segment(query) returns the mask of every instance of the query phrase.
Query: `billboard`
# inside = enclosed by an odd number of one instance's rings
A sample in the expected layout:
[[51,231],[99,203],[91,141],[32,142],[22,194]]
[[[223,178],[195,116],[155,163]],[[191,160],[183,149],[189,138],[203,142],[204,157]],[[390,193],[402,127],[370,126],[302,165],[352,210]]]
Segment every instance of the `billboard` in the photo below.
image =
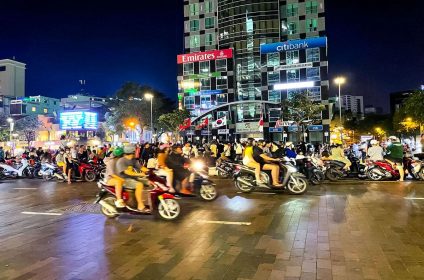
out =
[[314,38],[296,40],[292,40],[284,42],[274,43],[268,44],[264,44],[260,46],[260,50],[261,54],[265,54],[278,52],[282,52],[296,50],[312,48],[321,47],[325,47],[327,44],[327,37],[318,37]]
[[233,57],[233,53],[232,49],[224,49],[222,50],[216,50],[204,52],[199,52],[186,54],[182,54],[177,56],[177,63],[179,64],[196,62],[213,60],[220,59],[224,59],[231,58]]
[[98,126],[98,118],[97,113],[89,112],[76,112],[64,112],[60,113],[60,129],[65,130],[97,130]]

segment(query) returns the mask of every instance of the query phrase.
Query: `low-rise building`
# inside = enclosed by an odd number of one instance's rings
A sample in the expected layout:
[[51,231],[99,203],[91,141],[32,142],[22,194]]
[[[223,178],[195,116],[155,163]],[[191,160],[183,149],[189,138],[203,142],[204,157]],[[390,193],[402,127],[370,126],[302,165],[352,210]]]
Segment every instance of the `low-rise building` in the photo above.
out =
[[39,96],[20,97],[14,100],[10,100],[10,105],[9,109],[10,115],[15,116],[43,115],[48,115],[56,117],[61,109],[60,104],[60,100],[56,98],[47,97],[38,95]]

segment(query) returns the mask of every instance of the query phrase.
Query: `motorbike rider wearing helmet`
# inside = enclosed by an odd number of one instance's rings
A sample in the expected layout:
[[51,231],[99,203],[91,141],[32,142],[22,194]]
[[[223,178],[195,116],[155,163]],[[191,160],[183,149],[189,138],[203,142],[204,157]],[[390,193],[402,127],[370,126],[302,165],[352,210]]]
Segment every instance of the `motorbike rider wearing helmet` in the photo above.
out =
[[284,150],[284,155],[288,157],[289,158],[296,158],[297,155],[293,148],[294,148],[294,146],[292,142],[286,142]]
[[271,171],[272,183],[273,187],[280,187],[284,186],[279,182],[279,173],[280,169],[279,165],[272,163],[273,162],[277,162],[280,160],[268,157],[264,151],[266,147],[267,143],[263,140],[258,140],[257,145],[253,147],[253,158],[260,166],[262,171],[263,170],[267,170]]
[[135,195],[137,202],[137,209],[132,209],[132,210],[144,213],[150,213],[150,209],[144,205],[142,193],[144,184],[148,185],[148,180],[144,179],[145,175],[144,173],[135,171],[136,170],[141,170],[141,166],[139,162],[135,158],[135,146],[131,145],[124,146],[124,155],[117,161],[116,166],[116,175],[123,178],[125,181],[125,188],[135,190]]
[[117,175],[116,168],[116,164],[119,159],[123,156],[124,152],[123,148],[117,147],[112,152],[111,156],[104,158],[104,162],[106,166],[105,183],[110,186],[114,186],[117,200],[115,202],[115,206],[118,208],[124,208],[126,205],[122,198],[122,193],[123,185],[125,180]]
[[367,152],[367,156],[368,156],[370,160],[375,161],[380,161],[384,160],[383,154],[384,154],[383,148],[380,146],[378,141],[374,139],[370,141],[370,144],[373,146],[369,148]]
[[395,136],[390,136],[389,139],[391,142],[388,147],[387,145],[386,152],[386,161],[390,163],[393,167],[399,170],[400,180],[398,181],[404,181],[403,157],[403,145],[401,144],[399,139]]
[[351,161],[345,157],[344,150],[343,150],[341,141],[335,143],[336,147],[335,147],[330,151],[331,155],[330,157],[332,161],[333,160],[342,162],[345,164],[344,168],[345,170],[349,170],[351,165],[352,165]]
[[174,145],[172,148],[172,153],[170,153],[166,159],[166,165],[172,170],[175,180],[181,182],[181,193],[186,194],[190,194],[192,193],[189,187],[189,180],[190,172],[183,166],[190,161],[188,159],[184,158],[182,148],[180,145]]

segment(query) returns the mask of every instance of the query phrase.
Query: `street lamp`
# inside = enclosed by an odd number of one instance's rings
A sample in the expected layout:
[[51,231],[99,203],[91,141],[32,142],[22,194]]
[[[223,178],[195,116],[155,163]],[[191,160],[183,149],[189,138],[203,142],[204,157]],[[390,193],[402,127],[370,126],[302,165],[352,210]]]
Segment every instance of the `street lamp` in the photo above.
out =
[[13,118],[9,118],[11,117],[7,118],[7,122],[8,122],[10,126],[9,141],[12,141],[12,134],[14,126],[14,122]]
[[339,95],[339,111],[340,123],[342,123],[342,111],[341,106],[342,108],[341,101],[341,85],[345,83],[346,81],[347,80],[343,77],[338,77],[333,81],[338,85]]
[[150,112],[151,125],[152,135],[152,137],[154,132],[153,129],[153,101],[154,95],[150,93],[146,93],[144,96],[148,101],[150,98],[150,103],[151,107]]

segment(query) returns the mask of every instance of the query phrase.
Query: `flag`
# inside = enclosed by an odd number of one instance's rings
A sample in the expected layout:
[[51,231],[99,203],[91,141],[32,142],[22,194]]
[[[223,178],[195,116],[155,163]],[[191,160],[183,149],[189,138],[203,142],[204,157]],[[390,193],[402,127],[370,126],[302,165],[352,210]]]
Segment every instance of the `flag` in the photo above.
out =
[[279,119],[276,121],[275,128],[280,128],[282,125],[282,121]]
[[183,124],[179,125],[179,130],[182,131],[187,129],[190,128],[191,124],[191,120],[192,119],[188,118],[184,120]]
[[259,121],[259,130],[262,131],[263,131],[263,127],[264,123],[263,118],[263,116],[262,113]]
[[208,127],[209,123],[209,119],[208,117],[204,119],[203,122],[199,124],[196,128],[197,129],[201,129],[207,127]]
[[226,126],[227,124],[227,117],[225,116],[223,117],[218,119],[214,122],[212,123],[212,127],[214,128],[223,127],[221,126]]

